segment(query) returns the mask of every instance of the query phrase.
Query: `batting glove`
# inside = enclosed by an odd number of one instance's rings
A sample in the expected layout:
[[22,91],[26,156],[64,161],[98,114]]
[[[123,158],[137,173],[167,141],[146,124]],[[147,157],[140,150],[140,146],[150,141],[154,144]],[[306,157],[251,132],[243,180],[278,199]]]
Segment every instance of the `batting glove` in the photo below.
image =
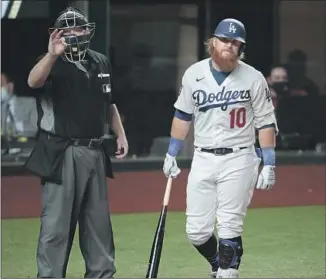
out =
[[270,165],[267,165],[263,167],[259,175],[259,177],[256,186],[257,189],[266,190],[270,190],[273,186],[275,183],[275,167]]
[[165,161],[164,159],[163,171],[166,176],[167,177],[171,177],[176,178],[177,176],[181,171],[178,167],[177,165],[176,158],[172,156],[167,153],[166,156]]

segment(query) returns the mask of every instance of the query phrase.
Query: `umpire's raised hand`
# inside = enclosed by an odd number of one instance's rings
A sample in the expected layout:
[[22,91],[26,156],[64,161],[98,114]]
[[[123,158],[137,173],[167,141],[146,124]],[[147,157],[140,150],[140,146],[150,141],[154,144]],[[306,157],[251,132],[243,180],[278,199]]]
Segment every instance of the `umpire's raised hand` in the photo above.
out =
[[67,45],[64,38],[62,36],[63,30],[58,31],[58,29],[55,29],[51,34],[49,40],[48,49],[48,53],[52,56],[59,56],[63,53],[67,46]]
[[164,161],[163,170],[163,171],[167,178],[168,177],[176,178],[181,171],[177,165],[176,158],[167,153]]

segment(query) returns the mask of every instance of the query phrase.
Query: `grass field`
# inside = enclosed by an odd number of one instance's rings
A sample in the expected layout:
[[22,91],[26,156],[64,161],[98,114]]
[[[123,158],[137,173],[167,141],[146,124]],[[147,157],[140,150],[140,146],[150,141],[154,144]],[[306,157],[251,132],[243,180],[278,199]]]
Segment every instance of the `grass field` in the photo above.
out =
[[[325,278],[325,206],[311,206],[309,207],[277,208],[271,209],[249,209],[245,225],[244,244],[245,251],[240,271],[241,278]],[[112,220],[115,233],[117,278],[144,278],[154,233],[158,218],[158,214],[143,214],[113,215]],[[36,276],[35,253],[39,227],[39,219],[14,220],[2,220],[2,278],[24,278]],[[169,212],[160,269],[158,278],[209,278],[209,268],[207,264],[188,242],[185,233],[185,218],[183,213],[175,213]],[[82,278],[84,270],[84,263],[78,247],[78,235],[76,235],[68,269],[67,277]]]

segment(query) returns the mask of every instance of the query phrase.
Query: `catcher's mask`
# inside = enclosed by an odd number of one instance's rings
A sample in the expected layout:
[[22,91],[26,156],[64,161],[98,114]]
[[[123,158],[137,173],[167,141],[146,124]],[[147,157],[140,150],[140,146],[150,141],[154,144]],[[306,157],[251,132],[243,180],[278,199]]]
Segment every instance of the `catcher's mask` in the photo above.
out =
[[48,30],[51,34],[56,28],[58,31],[63,30],[62,36],[65,40],[67,46],[64,52],[64,56],[69,62],[74,63],[82,61],[85,57],[90,41],[94,35],[95,29],[95,23],[89,23],[87,18],[78,10],[74,8],[69,7],[63,11],[56,20],[53,27]]

